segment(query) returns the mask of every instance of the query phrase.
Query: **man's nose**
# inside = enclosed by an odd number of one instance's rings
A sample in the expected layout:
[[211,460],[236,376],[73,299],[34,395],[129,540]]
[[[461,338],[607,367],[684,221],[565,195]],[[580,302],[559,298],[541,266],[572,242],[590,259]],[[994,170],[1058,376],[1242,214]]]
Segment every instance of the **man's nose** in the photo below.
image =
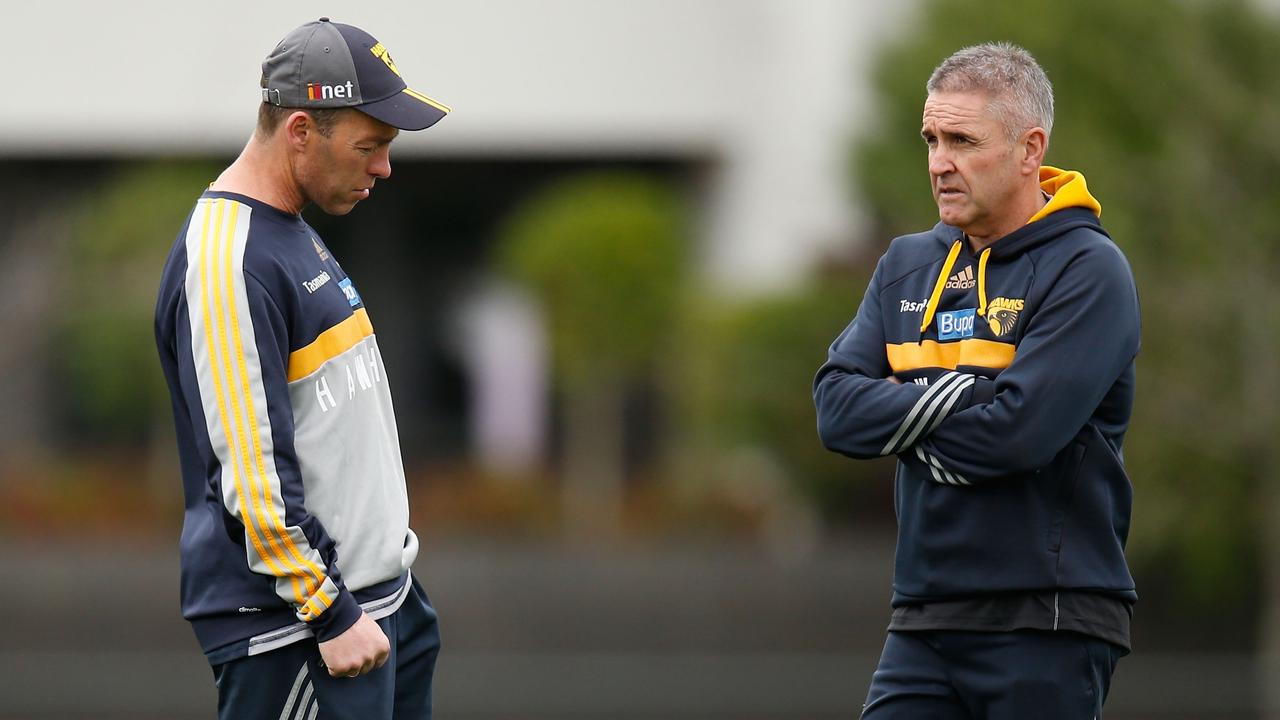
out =
[[954,171],[954,165],[948,153],[940,147],[931,150],[929,154],[929,171],[932,176],[939,177],[948,173]]
[[382,152],[375,153],[373,160],[368,170],[369,174],[375,177],[385,179],[389,177],[391,173],[391,167],[389,155],[389,148],[384,148]]

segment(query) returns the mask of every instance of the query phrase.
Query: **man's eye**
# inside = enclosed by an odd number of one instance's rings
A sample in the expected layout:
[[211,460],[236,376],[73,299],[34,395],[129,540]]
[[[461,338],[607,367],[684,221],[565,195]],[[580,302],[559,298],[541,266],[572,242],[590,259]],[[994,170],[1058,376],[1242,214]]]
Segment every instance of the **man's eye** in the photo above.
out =
[[368,155],[373,151],[373,147],[363,146],[357,146],[356,148],[361,154]]
[[969,143],[971,142],[970,138],[963,136],[956,136],[953,140],[954,144],[961,145],[971,144]]

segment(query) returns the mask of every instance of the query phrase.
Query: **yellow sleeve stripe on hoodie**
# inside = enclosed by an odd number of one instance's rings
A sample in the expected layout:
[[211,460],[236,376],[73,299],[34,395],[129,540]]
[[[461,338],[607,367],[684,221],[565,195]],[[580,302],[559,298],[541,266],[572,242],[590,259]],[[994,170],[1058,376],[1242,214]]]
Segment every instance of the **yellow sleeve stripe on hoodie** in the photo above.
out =
[[[249,432],[248,436],[254,457],[254,469],[261,487],[267,515],[271,522],[271,534],[282,540],[289,556],[289,565],[302,575],[302,565],[314,578],[317,586],[322,583],[327,573],[313,562],[302,555],[284,528],[281,513],[276,510],[264,463],[263,455],[257,432]],[[243,401],[247,414],[247,425],[255,430],[259,427],[254,399],[249,387],[249,374],[247,370],[236,305],[230,301],[226,306],[229,312],[231,334],[235,341],[235,354]],[[231,261],[231,234],[227,237],[226,290],[229,298],[234,290]],[[229,225],[233,230],[240,205],[232,201],[232,219]],[[304,574],[303,578],[306,583],[309,595],[316,591],[312,587],[311,578]],[[240,427],[242,433],[246,430]]]
[[[225,344],[225,326],[221,323],[223,306],[219,290],[211,291],[209,268],[213,266],[215,277],[218,273],[219,244],[224,233],[223,207],[220,201],[213,201],[204,208],[198,260],[200,270],[201,308],[206,343],[208,348],[211,374],[218,401],[218,414],[233,462],[230,467],[223,465],[224,473],[230,469],[242,510],[249,507],[245,500],[244,483],[247,475],[243,473],[242,448],[239,442],[234,442],[239,436],[231,427],[231,415],[228,410],[229,388],[224,387],[225,377],[220,366],[229,372],[230,368],[225,362],[225,345],[215,342],[214,327],[218,326],[220,338]],[[245,513],[246,534],[255,551],[270,571],[279,576],[287,575],[281,566],[279,553],[275,549],[269,554],[264,544],[263,535],[253,517]],[[301,604],[303,596],[294,577],[293,588],[295,600]],[[218,219],[210,242],[210,223],[216,209]],[[219,354],[224,359],[220,363]],[[213,319],[216,314],[218,322]]]
[[[251,544],[269,571],[292,584],[295,605],[302,606],[324,581],[326,573],[311,560],[304,557],[286,531],[274,501],[258,437],[259,425],[243,347],[235,293],[233,254],[240,204],[220,198],[207,207],[201,244],[200,268],[204,299],[205,325],[214,384],[219,398],[219,415],[231,457],[230,469],[235,479],[238,503]],[[210,244],[209,216],[217,215]],[[305,595],[298,584],[299,579],[306,585]],[[227,336],[234,338],[234,349]],[[213,282],[208,278],[212,267]]]

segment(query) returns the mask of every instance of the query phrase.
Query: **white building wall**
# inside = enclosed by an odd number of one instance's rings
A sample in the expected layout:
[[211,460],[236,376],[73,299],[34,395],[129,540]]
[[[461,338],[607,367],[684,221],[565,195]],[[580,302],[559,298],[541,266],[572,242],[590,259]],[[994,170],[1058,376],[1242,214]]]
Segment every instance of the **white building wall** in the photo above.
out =
[[437,2],[380,2],[357,5],[231,0],[202,4],[141,0],[122,5],[68,0],[58,3],[16,3],[5,9],[10,32],[0,50],[7,88],[0,95],[0,157],[235,153],[252,131],[261,60],[291,27],[324,14],[363,27],[387,45],[411,86],[455,108],[452,116],[425,133],[406,133],[394,150],[399,157],[628,156],[657,154],[715,162],[702,253],[708,277],[730,292],[775,288],[799,281],[819,252],[856,234],[858,216],[845,181],[850,139],[866,109],[868,69],[882,41],[898,32],[907,4],[861,0],[488,0]]
[[874,57],[885,37],[897,34],[910,3],[884,3],[843,0],[768,0],[754,3],[752,53],[735,75],[737,83],[723,141],[724,168],[713,194],[705,268],[719,287],[734,292],[757,292],[784,287],[801,280],[816,258],[849,242],[861,226],[850,176],[851,143],[862,121],[872,115],[870,77]]

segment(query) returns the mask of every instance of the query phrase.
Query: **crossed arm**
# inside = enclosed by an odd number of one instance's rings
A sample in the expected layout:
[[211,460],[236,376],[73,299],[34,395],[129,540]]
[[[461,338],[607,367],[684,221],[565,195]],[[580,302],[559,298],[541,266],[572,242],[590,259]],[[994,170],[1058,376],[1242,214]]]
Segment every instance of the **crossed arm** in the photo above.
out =
[[1138,301],[1127,263],[1113,246],[1097,245],[1081,251],[1065,268],[1027,326],[1012,363],[994,381],[954,372],[943,372],[928,388],[896,381],[885,357],[878,281],[873,279],[856,319],[834,343],[813,387],[820,435],[827,448],[858,458],[894,454],[928,465],[938,483],[969,484],[1042,466],[1051,460],[1089,420],[1108,391],[1133,360],[1139,344]]

